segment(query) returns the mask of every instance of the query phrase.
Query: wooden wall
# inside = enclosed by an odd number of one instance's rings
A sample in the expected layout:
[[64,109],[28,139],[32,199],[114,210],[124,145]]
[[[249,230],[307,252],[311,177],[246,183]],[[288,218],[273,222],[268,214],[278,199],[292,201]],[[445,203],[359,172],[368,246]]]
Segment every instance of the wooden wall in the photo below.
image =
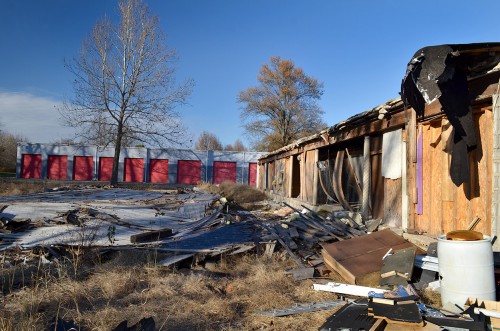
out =
[[425,232],[431,235],[437,235],[460,229],[465,229],[472,220],[478,215],[481,219],[475,230],[491,235],[491,212],[492,194],[490,181],[492,177],[492,132],[493,114],[490,108],[475,109],[474,114],[478,144],[476,149],[469,154],[470,170],[471,179],[469,183],[464,183],[458,187],[454,185],[449,174],[451,155],[446,152],[448,139],[452,139],[448,121],[444,118],[439,119],[429,122],[419,124],[419,128],[423,134],[423,214],[415,216],[415,227],[417,231]]

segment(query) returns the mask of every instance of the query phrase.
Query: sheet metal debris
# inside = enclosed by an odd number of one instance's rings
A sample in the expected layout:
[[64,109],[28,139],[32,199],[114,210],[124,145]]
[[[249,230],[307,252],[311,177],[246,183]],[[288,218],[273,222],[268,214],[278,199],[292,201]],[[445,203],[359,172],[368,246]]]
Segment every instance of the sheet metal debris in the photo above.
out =
[[346,304],[348,301],[338,299],[340,300],[334,300],[318,302],[297,304],[294,306],[286,308],[267,310],[268,311],[258,310],[257,309],[256,313],[269,316],[276,317],[286,316],[301,313],[332,309],[340,307]]

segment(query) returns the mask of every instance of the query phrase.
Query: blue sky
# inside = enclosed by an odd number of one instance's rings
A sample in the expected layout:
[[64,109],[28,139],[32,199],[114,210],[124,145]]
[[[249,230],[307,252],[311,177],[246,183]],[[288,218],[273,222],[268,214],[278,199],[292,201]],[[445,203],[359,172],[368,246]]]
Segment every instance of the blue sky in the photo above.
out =
[[[169,46],[178,50],[177,78],[180,82],[191,77],[196,84],[188,105],[179,109],[194,141],[202,130],[206,130],[216,134],[224,144],[231,144],[238,138],[247,141],[240,123],[240,106],[236,101],[237,92],[257,84],[256,77],[261,66],[275,55],[292,60],[308,74],[324,82],[325,90],[320,105],[325,112],[324,120],[331,125],[398,96],[400,84],[411,56],[421,47],[440,44],[500,41],[500,29],[498,25],[499,1],[398,1],[270,0],[224,1],[166,0],[146,1],[152,12],[158,15]],[[60,124],[56,108],[64,98],[72,97],[71,75],[64,67],[64,60],[77,55],[83,38],[87,36],[93,25],[105,15],[113,18],[116,14],[116,0],[0,0],[0,129],[27,137],[31,142],[54,142],[61,138],[71,137],[71,131]]]

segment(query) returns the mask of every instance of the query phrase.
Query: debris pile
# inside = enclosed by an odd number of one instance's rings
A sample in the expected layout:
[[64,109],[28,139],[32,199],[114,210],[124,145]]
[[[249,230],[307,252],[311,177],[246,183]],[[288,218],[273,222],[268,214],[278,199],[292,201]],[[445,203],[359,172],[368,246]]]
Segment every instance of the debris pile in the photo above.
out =
[[[68,190],[6,198],[0,201],[0,248],[3,252],[2,267],[7,268],[20,264],[41,264],[49,268],[75,257],[81,259],[90,249],[102,259],[115,252],[142,251],[153,251],[158,254],[157,266],[177,269],[184,266],[204,265],[206,270],[191,271],[210,271],[210,265],[226,256],[254,252],[258,254],[273,255],[282,248],[295,262],[298,268],[285,271],[297,281],[313,280],[311,291],[328,291],[336,294],[336,299],[308,303],[300,302],[293,306],[256,311],[256,313],[273,318],[317,311],[332,311],[332,315],[319,329],[382,330],[392,325],[404,327],[422,327],[430,323],[438,326],[480,330],[496,323],[500,304],[472,296],[459,312],[430,305],[421,297],[424,288],[439,288],[439,260],[435,240],[425,251],[389,229],[376,229],[381,221],[375,221],[368,226],[362,222],[359,214],[342,210],[315,211],[304,206],[300,211],[286,204],[273,214],[269,204],[265,210],[246,211],[216,195],[199,191],[161,192],[115,189],[99,190]],[[115,330],[131,329],[124,320]],[[144,319],[149,328],[154,329],[154,320]],[[63,321],[54,320],[55,324],[64,325]],[[343,282],[331,282],[340,278]],[[19,283],[20,287],[28,284]]]

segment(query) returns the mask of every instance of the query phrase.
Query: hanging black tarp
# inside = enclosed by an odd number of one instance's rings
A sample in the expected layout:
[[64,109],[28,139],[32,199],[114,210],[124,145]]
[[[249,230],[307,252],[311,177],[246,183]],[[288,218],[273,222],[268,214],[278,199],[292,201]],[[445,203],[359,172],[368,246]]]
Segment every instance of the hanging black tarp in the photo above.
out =
[[442,45],[425,47],[417,51],[408,64],[401,88],[401,97],[406,106],[410,106],[415,110],[418,116],[424,116],[425,105],[429,104],[438,99],[444,112],[454,129],[453,138],[452,158],[450,168],[450,175],[456,186],[469,181],[470,174],[468,158],[468,153],[476,147],[477,143],[473,117],[470,105],[471,101],[468,86],[468,78],[486,73],[499,64],[500,56],[500,43],[481,43],[479,44],[449,45]]

